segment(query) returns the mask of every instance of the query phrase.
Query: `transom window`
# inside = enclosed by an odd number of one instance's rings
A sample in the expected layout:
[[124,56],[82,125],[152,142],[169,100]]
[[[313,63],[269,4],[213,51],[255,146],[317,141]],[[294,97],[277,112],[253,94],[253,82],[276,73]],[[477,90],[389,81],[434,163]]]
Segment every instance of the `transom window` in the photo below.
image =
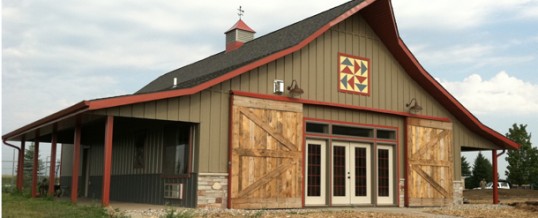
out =
[[366,138],[373,138],[387,140],[396,140],[396,130],[376,128],[377,127],[368,127],[348,125],[331,124],[327,123],[307,122],[306,125],[306,132],[314,134],[329,134],[342,136],[346,136]]

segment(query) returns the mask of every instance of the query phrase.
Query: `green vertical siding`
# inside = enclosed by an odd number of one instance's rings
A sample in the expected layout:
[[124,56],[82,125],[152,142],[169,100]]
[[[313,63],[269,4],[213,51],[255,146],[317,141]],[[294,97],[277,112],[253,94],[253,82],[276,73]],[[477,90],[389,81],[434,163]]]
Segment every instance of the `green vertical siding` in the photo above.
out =
[[[458,121],[431,96],[424,91],[403,69],[361,16],[357,14],[335,26],[300,50],[229,80],[223,82],[194,95],[124,106],[94,112],[98,114],[106,114],[118,116],[181,121],[200,123],[199,136],[195,148],[197,158],[195,163],[197,171],[201,173],[227,173],[228,151],[228,130],[229,90],[236,90],[273,95],[273,80],[278,79],[285,80],[285,86],[289,85],[294,78],[305,92],[300,98],[333,103],[368,107],[401,112],[408,112],[404,105],[415,97],[423,108],[420,114],[448,118],[454,122],[454,152],[460,151],[460,146],[492,149],[492,143],[471,132]],[[370,96],[364,96],[338,92],[337,83],[337,52],[341,52],[370,59],[371,81]],[[400,127],[400,137],[403,133],[402,119],[373,113],[359,113],[349,110],[334,110],[327,107],[312,107],[307,110],[310,117],[322,117],[326,119],[349,121],[366,124],[395,125]],[[456,179],[460,178],[460,173],[457,169],[454,175]],[[457,158],[459,153],[454,153]]]

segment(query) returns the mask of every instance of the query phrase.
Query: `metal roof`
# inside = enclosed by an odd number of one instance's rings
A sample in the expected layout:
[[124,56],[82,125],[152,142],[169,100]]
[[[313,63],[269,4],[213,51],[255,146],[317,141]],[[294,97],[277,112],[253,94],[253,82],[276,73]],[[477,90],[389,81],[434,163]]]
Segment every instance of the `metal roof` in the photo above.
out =
[[[364,1],[362,0],[354,0],[346,3],[313,16],[273,32],[247,42],[239,48],[230,52],[221,52],[199,61],[172,71],[161,76],[151,82],[135,93],[136,94],[156,92],[168,90],[190,88],[220,76],[249,63],[280,51],[295,45],[304,40],[325,25],[352,8]],[[174,88],[173,83],[174,78],[177,78],[177,84]]]

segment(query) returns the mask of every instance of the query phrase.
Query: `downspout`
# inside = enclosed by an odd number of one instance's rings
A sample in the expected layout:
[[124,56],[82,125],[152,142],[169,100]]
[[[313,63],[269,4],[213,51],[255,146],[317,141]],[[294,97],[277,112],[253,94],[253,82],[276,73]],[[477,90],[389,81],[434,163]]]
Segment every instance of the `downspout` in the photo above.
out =
[[8,139],[3,139],[3,143],[6,145],[15,149],[18,151],[18,160],[17,167],[18,165],[17,174],[17,185],[16,185],[19,192],[23,191],[22,190],[22,179],[20,175],[23,175],[21,174],[22,168],[22,162],[24,158],[21,158],[21,148],[9,143],[6,140]]

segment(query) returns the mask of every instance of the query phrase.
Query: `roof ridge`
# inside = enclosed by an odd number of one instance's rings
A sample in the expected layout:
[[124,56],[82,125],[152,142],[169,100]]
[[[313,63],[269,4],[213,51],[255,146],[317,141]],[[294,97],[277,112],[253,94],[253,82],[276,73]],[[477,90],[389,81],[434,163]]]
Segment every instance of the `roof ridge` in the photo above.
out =
[[[195,86],[246,64],[295,45],[299,43],[321,27],[340,15],[344,12],[365,0],[353,0],[334,7],[303,19],[249,41],[239,48],[230,52],[220,52],[195,62],[181,67],[164,74],[149,83],[133,94],[149,93],[175,89],[181,89]],[[178,82],[174,89],[172,86],[173,78],[177,78]],[[298,36],[296,37],[284,37],[289,35]]]

